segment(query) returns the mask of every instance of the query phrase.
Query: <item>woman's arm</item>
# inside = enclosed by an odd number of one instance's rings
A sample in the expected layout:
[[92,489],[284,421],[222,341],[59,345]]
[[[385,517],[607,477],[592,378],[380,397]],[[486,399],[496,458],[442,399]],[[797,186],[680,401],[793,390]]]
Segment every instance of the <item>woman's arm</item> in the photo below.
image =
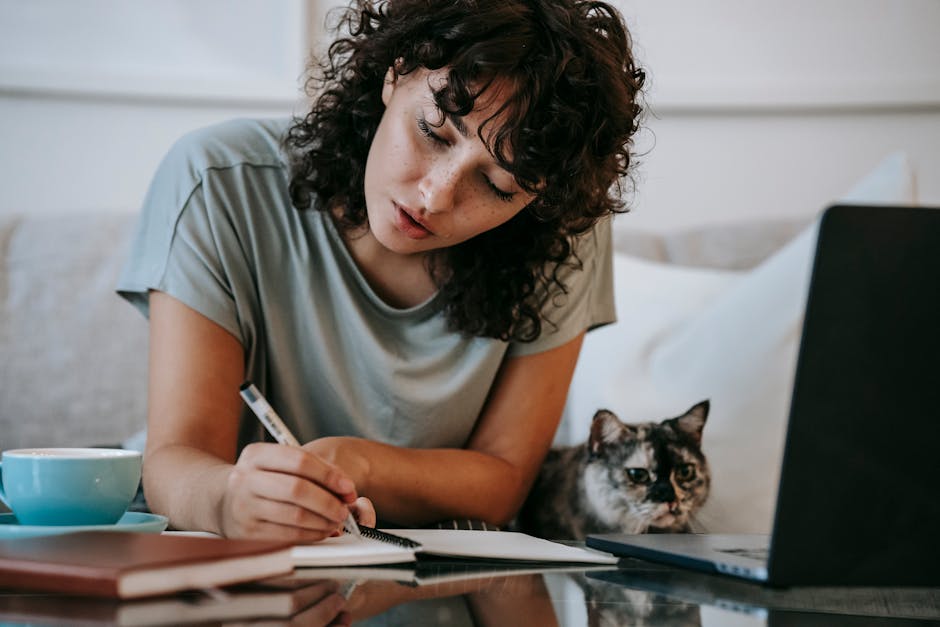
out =
[[220,326],[170,296],[160,292],[150,292],[150,346],[147,443],[144,459],[144,485],[148,503],[154,511],[167,515],[175,528],[206,530],[230,536],[272,536],[315,541],[336,532],[351,506],[363,513],[365,523],[374,524],[370,506],[356,499],[355,486],[345,473],[305,450],[266,443],[248,445],[236,461],[238,426],[242,401],[237,391],[244,378],[244,350],[239,341]]
[[528,492],[552,440],[561,416],[583,338],[583,333],[564,345],[542,353],[507,359],[498,374],[479,420],[465,449],[408,449],[356,438],[322,438],[304,446],[342,468],[352,476],[360,493],[372,500],[380,518],[404,525],[417,525],[455,518],[478,519],[501,525],[512,519]]
[[[298,449],[263,443],[249,445],[235,461],[241,401],[237,391],[244,377],[243,346],[223,328],[165,293],[150,293],[151,338],[148,433],[143,484],[152,510],[168,515],[173,527],[206,530],[232,536],[262,535],[317,540],[337,530],[358,493],[372,498],[383,518],[404,524],[421,524],[449,518],[475,518],[502,525],[513,517],[523,500],[555,433],[584,334],[562,346],[536,355],[508,359],[502,367],[466,449],[407,449],[356,438],[323,438]],[[375,517],[366,503],[357,505],[368,525]]]

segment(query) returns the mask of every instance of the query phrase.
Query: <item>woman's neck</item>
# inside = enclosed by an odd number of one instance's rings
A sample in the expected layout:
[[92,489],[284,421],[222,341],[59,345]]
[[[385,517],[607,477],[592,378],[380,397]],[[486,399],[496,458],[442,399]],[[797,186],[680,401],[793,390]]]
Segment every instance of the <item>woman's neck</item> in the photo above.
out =
[[405,309],[419,305],[433,296],[437,290],[429,274],[426,254],[404,255],[388,250],[374,237],[368,227],[342,232],[342,239],[361,273],[374,291],[389,306]]

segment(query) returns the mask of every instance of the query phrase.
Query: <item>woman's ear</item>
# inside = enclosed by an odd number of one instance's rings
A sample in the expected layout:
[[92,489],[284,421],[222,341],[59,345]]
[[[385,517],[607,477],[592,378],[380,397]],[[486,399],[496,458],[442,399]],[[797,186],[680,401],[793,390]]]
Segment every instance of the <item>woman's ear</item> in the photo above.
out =
[[397,74],[393,67],[389,67],[383,80],[382,99],[385,106],[388,106],[397,83]]

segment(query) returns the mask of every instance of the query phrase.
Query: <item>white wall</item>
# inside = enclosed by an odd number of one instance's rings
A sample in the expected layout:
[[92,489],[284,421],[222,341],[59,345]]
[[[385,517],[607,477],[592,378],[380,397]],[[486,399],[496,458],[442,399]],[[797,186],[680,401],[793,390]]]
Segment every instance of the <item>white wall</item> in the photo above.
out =
[[921,202],[940,204],[940,5],[933,0],[801,0],[772,4],[742,0],[659,2],[652,0],[617,0],[634,35],[636,53],[648,73],[651,117],[639,146],[645,151],[634,213],[624,222],[647,228],[666,228],[745,217],[806,215],[839,196],[890,152],[905,151],[918,175]]
[[137,210],[157,164],[174,140],[186,131],[235,116],[283,116],[302,109],[301,77],[308,50],[310,8],[304,0],[237,0],[164,1],[127,3],[121,0],[42,0],[35,2],[0,0],[0,213],[20,211],[47,212],[93,209]]
[[[628,224],[655,229],[762,216],[805,215],[824,206],[891,151],[905,150],[917,170],[922,202],[940,204],[940,42],[940,4],[934,0],[797,0],[769,5],[748,0],[694,1],[618,0],[635,36],[637,53],[650,75],[649,106],[654,113],[638,143],[645,153],[638,171],[640,186]],[[326,11],[340,0],[238,0],[165,0],[159,3],[127,3],[120,0],[40,1],[0,0],[0,212],[69,210],[95,208],[136,210],[158,161],[175,138],[189,129],[238,115],[283,115],[302,110],[299,86],[306,49],[317,37]]]

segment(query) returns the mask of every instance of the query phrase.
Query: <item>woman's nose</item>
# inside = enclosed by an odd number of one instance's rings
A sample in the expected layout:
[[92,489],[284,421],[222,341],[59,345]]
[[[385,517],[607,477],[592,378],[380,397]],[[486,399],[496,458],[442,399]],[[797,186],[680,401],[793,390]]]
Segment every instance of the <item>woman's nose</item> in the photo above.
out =
[[454,207],[459,183],[459,174],[456,167],[449,166],[446,162],[438,161],[429,168],[419,183],[419,191],[422,197],[425,210],[429,213],[439,213],[449,211]]

